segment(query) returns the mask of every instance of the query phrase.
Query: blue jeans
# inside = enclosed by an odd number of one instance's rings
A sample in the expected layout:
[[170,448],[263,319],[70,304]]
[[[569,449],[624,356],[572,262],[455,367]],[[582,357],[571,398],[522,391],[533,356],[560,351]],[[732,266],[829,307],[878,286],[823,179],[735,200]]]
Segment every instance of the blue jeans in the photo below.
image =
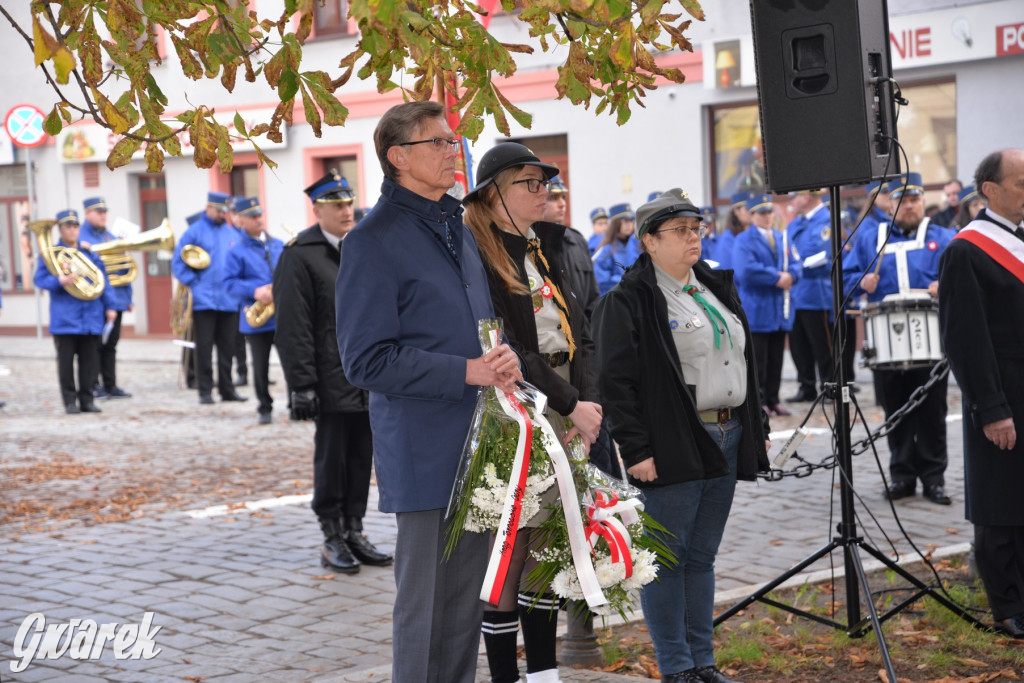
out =
[[717,478],[698,480],[645,489],[645,511],[674,535],[664,539],[678,559],[679,564],[672,569],[659,564],[657,580],[644,587],[641,592],[642,608],[655,649],[659,668],[663,675],[672,675],[692,668],[715,665],[713,646],[714,562],[732,504],[736,482],[736,464],[742,427],[738,419],[734,418],[725,425],[705,424],[705,429],[722,449],[732,473]]

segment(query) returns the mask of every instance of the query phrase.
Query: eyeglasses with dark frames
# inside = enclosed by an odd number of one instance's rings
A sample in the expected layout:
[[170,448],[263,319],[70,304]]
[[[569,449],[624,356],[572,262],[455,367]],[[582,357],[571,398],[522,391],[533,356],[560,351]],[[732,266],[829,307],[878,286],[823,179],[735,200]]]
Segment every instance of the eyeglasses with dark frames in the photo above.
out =
[[519,184],[526,184],[529,193],[538,193],[542,187],[546,189],[548,188],[550,181],[546,179],[527,178],[511,182],[512,185]]
[[444,150],[446,145],[455,151],[458,151],[461,145],[461,140],[457,138],[450,139],[440,138],[431,138],[428,139],[399,143],[399,146],[410,146],[429,143],[432,143],[434,149],[439,151]]

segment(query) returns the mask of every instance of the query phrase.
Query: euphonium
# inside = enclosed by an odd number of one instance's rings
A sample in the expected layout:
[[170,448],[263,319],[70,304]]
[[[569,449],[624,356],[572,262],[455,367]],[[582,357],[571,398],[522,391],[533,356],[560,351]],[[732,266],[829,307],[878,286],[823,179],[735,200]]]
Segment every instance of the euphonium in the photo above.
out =
[[102,293],[105,286],[104,272],[82,252],[77,249],[53,245],[51,230],[55,220],[37,220],[29,223],[29,228],[36,234],[42,259],[50,273],[57,277],[66,274],[75,274],[74,282],[64,286],[65,290],[75,298],[85,301],[96,300]]
[[169,221],[166,217],[158,227],[130,238],[114,240],[91,246],[92,251],[99,255],[105,266],[110,284],[115,287],[129,284],[136,279],[138,271],[134,260],[127,252],[132,251],[144,251],[173,250],[175,243],[175,237]]

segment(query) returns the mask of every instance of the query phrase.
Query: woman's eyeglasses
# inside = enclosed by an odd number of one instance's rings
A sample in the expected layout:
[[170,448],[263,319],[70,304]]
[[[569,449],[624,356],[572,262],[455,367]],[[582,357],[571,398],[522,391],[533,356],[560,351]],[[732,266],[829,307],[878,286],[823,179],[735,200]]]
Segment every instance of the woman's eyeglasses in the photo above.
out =
[[529,178],[513,181],[511,185],[520,184],[526,184],[529,193],[538,193],[542,187],[546,190],[549,185],[549,180],[545,179]]
[[461,144],[461,140],[457,138],[450,139],[438,138],[431,138],[422,140],[400,143],[399,146],[410,146],[428,143],[432,143],[434,150],[441,151],[446,149],[446,145],[455,151],[459,150]]
[[703,225],[693,227],[684,227],[666,228],[656,231],[659,233],[675,233],[681,237],[691,236],[699,238],[702,238],[706,236],[708,232],[708,228]]

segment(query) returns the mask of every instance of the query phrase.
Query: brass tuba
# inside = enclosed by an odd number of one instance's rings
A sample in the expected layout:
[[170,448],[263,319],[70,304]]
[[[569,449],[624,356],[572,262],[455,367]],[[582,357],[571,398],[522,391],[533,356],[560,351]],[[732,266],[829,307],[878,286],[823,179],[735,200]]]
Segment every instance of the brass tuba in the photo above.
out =
[[75,274],[74,282],[64,286],[65,290],[75,298],[85,301],[94,300],[101,296],[105,286],[104,272],[97,266],[80,250],[68,247],[55,246],[52,241],[52,228],[54,220],[45,219],[30,222],[28,227],[36,234],[42,259],[50,273],[57,277],[68,274]]
[[131,238],[113,240],[91,246],[91,251],[99,255],[105,266],[110,284],[115,287],[126,285],[136,280],[138,272],[134,259],[127,253],[131,251],[144,251],[173,250],[175,243],[175,237],[169,221],[166,217],[158,227],[141,233]]

